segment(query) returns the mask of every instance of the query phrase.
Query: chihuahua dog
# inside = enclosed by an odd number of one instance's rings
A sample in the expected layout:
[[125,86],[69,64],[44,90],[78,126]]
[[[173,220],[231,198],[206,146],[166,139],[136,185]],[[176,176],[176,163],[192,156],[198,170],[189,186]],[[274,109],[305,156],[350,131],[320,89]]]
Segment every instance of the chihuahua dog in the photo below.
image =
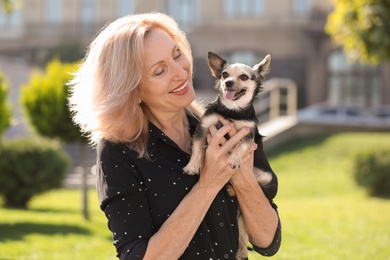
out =
[[[226,60],[214,53],[208,52],[208,64],[212,74],[216,79],[215,89],[218,94],[216,100],[207,105],[206,110],[195,131],[192,142],[192,155],[188,164],[183,168],[184,172],[190,175],[198,174],[203,166],[204,160],[205,147],[207,147],[207,136],[209,133],[209,129],[213,124],[218,128],[222,126],[218,118],[218,114],[234,123],[237,130],[247,126],[250,130],[249,134],[241,140],[231,152],[229,160],[229,164],[232,169],[237,169],[241,167],[243,157],[256,142],[258,147],[254,152],[254,174],[259,185],[270,202],[276,196],[278,183],[276,175],[272,170],[263,151],[262,138],[258,131],[257,126],[258,122],[253,104],[253,102],[261,90],[261,85],[269,69],[271,58],[269,54],[258,64],[252,68],[246,65],[240,63],[228,64]],[[246,259],[248,255],[247,246],[249,238],[239,209],[238,215],[239,237],[239,248],[236,257],[238,259]],[[235,196],[234,188],[229,184],[225,186],[230,196]]]

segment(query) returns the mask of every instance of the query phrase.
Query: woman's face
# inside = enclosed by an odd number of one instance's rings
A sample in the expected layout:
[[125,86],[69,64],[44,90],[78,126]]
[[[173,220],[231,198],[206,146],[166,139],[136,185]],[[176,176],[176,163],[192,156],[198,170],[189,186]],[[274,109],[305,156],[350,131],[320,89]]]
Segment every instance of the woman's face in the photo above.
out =
[[144,47],[145,51],[144,58],[144,70],[142,79],[140,85],[142,91],[141,99],[153,113],[170,112],[175,112],[189,105],[193,100],[195,95],[191,81],[189,78],[191,65],[189,61],[177,44],[168,33],[160,29],[152,29],[144,40]]

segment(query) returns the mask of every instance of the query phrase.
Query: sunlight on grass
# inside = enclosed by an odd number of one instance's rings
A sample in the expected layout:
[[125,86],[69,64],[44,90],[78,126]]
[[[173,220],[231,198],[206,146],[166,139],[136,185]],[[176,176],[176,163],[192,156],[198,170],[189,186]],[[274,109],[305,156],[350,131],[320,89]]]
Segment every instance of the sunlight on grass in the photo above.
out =
[[103,214],[98,207],[96,192],[93,189],[89,191],[90,221],[85,221],[82,216],[81,211],[81,192],[78,190],[67,190],[63,189],[46,193],[36,198],[31,201],[29,210],[4,209],[0,209],[0,259],[115,259],[115,251],[112,245],[111,235],[107,228],[106,220]]
[[[359,151],[382,146],[390,146],[390,134],[373,134],[351,133],[303,140],[297,140],[269,154],[270,162],[279,179],[279,192],[275,200],[278,206],[282,222],[283,241],[280,251],[271,259],[314,259],[318,260],[339,259],[371,259],[380,260],[390,259],[390,227],[389,223],[390,209],[390,200],[368,197],[363,189],[355,184],[352,177],[353,156]],[[40,195],[31,201],[29,210],[20,210],[0,208],[0,259],[116,259],[110,232],[108,231],[106,219],[98,207],[96,192],[91,189],[89,193],[90,214],[91,218],[90,222],[83,220],[81,212],[81,191],[62,189]],[[264,257],[251,253],[250,260],[264,259]]]
[[[352,178],[353,160],[355,154],[362,150],[372,149],[390,146],[390,134],[367,134],[356,133],[352,134],[342,134],[326,137],[321,137],[308,140],[298,140],[270,154],[271,165],[279,177],[279,193],[275,200],[278,206],[282,222],[283,234],[281,250],[272,259],[389,259],[390,253],[390,227],[389,223],[390,209],[390,200],[368,197],[363,189],[357,186]],[[264,259],[252,253],[250,259]]]

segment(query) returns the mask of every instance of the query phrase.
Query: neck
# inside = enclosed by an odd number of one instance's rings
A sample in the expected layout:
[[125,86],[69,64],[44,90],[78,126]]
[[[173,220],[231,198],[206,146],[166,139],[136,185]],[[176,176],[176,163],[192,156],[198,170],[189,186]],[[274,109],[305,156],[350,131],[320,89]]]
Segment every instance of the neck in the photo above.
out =
[[165,131],[169,131],[171,129],[181,129],[188,128],[188,122],[184,108],[183,110],[172,112],[165,112],[167,113],[161,112],[153,113],[152,111],[148,110],[146,114],[149,120],[160,129],[165,132]]
[[149,120],[180,147],[184,152],[190,153],[191,137],[189,131],[189,124],[185,109],[170,113],[153,113],[152,111],[148,110],[146,114]]

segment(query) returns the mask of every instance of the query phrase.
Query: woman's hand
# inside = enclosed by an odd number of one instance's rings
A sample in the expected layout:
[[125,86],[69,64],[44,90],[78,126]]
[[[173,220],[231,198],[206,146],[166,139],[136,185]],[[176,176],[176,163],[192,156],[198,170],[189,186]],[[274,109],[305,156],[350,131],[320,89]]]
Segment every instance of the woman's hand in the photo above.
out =
[[[257,148],[257,144],[255,143],[249,149],[245,155],[242,159],[242,164],[240,168],[236,170],[236,171],[230,180],[231,183],[235,186],[239,185],[241,179],[241,185],[245,185],[245,181],[257,181],[254,179],[253,168],[254,152]],[[217,133],[218,129],[214,126],[210,126],[209,133],[207,137],[209,143],[213,137]],[[225,126],[231,124],[231,122],[223,117],[219,116],[220,122]],[[235,135],[238,132],[236,128],[232,127],[227,134],[231,137]],[[224,136],[218,140],[220,140],[220,146],[224,145],[227,141]]]
[[[232,185],[235,191],[244,221],[244,222],[248,229],[250,241],[259,247],[268,247],[272,241],[274,237],[278,222],[278,217],[275,210],[271,206],[268,200],[265,196],[262,190],[258,184],[253,171],[254,150],[257,150],[257,144],[254,144],[243,157],[243,163],[239,169],[235,170],[229,181]],[[231,128],[228,133],[231,138],[227,141],[224,137],[219,139],[222,146],[243,129],[238,131],[234,128]],[[210,127],[210,135],[208,136],[208,140],[212,140],[218,131],[215,127]],[[219,117],[222,124],[225,126],[231,122],[221,117]]]
[[[238,131],[235,128],[233,123],[225,120],[225,124],[221,128],[217,130],[216,128],[212,130],[212,134],[207,138],[208,142],[208,145],[205,152],[205,162],[204,167],[200,175],[200,181],[207,185],[208,184],[218,189],[218,191],[228,182],[236,170],[232,169],[229,164],[230,151],[249,133],[249,129],[243,128]],[[228,141],[223,137],[227,134],[231,136]]]

